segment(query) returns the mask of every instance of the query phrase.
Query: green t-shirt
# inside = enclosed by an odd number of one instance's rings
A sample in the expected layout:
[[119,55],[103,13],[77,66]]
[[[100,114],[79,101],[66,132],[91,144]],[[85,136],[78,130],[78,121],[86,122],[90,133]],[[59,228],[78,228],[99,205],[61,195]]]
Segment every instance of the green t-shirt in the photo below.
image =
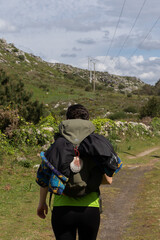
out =
[[62,206],[75,206],[92,207],[99,207],[99,194],[96,192],[92,192],[82,197],[79,197],[75,198],[64,195],[55,195],[54,198],[53,206],[55,207]]

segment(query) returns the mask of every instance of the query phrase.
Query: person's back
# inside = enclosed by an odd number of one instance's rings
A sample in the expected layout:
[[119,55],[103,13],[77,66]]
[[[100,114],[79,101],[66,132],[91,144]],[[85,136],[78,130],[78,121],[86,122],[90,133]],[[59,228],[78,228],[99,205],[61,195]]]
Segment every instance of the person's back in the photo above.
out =
[[[68,152],[64,146],[58,146],[56,153],[53,157],[53,152],[51,148],[46,152],[45,156],[63,173],[69,174],[69,180],[65,188],[63,195],[55,195],[53,204],[52,219],[52,224],[53,230],[57,240],[76,240],[76,233],[78,230],[79,240],[95,240],[97,236],[98,231],[100,222],[99,186],[102,181],[103,174],[100,169],[94,161],[90,157],[82,156],[82,159],[80,171],[75,173],[73,169],[74,167],[73,163],[68,160]],[[73,119],[73,123],[74,122],[79,119],[85,120],[83,121],[92,126],[91,122],[89,122],[89,114],[86,108],[79,104],[69,106],[66,116],[68,120]],[[45,217],[44,211],[47,211],[47,207],[45,201],[47,193],[47,190],[41,189],[40,199],[40,203],[37,212],[38,215],[43,218]],[[74,136],[74,140],[79,139],[79,136],[82,135],[83,127],[77,126],[75,130],[72,125],[69,130],[63,129],[65,133],[65,137],[68,138],[68,136]],[[64,156],[64,152],[66,157],[64,161],[60,162],[56,162],[55,156],[57,156],[59,159],[59,154]],[[91,128],[91,129],[86,131],[82,140],[87,136],[95,130]],[[106,176],[106,182],[111,183],[113,179]],[[76,189],[76,186],[80,187],[82,183],[82,189]],[[69,147],[70,142],[64,143]],[[72,134],[76,132],[77,128],[78,128],[77,134]],[[81,154],[80,156],[76,156],[77,158],[81,158]],[[67,141],[71,140],[69,138]],[[73,192],[76,190],[78,192]],[[70,130],[74,130],[73,132]],[[62,141],[63,144],[63,138]]]

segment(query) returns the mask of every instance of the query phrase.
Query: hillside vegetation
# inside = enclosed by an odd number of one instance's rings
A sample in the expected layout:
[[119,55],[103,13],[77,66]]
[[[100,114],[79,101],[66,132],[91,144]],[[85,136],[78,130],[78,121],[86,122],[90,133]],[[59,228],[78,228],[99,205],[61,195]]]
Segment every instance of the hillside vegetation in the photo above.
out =
[[[94,92],[92,89],[92,85],[89,81],[89,71],[62,64],[54,64],[43,61],[40,57],[34,56],[32,54],[26,53],[18,49],[12,44],[8,44],[4,39],[0,39],[0,61],[1,65],[0,72],[0,83],[1,87],[0,92],[0,117],[2,121],[1,131],[5,131],[10,125],[14,125],[14,129],[20,125],[22,121],[16,119],[24,118],[25,121],[29,122],[38,123],[42,117],[46,117],[51,113],[56,119],[60,119],[64,118],[67,107],[71,104],[76,103],[80,103],[86,106],[89,110],[91,119],[98,118],[108,118],[113,120],[120,119],[131,121],[141,121],[142,118],[147,117],[160,117],[160,101],[158,89],[160,88],[159,80],[155,86],[147,85],[137,78],[126,76],[126,77],[111,75],[107,72],[96,72],[96,87]],[[157,96],[153,98],[153,94]],[[10,117],[9,112],[12,113]]]
[[[105,136],[111,141],[116,151],[122,160],[124,172],[126,176],[130,176],[130,170],[126,170],[127,165],[135,172],[137,165],[141,166],[145,166],[150,163],[152,157],[159,159],[160,119],[160,98],[159,96],[160,82],[158,81],[155,86],[146,85],[138,79],[131,77],[123,77],[112,75],[107,73],[96,72],[96,89],[94,93],[92,86],[89,82],[89,71],[62,64],[53,64],[45,62],[40,58],[24,52],[18,49],[12,44],[7,44],[5,40],[1,39],[0,42],[0,144],[0,201],[1,223],[0,227],[1,239],[6,240],[38,240],[45,239],[49,240],[53,239],[52,232],[50,225],[50,211],[48,217],[44,222],[36,216],[36,207],[38,203],[39,191],[39,187],[35,181],[37,169],[41,161],[39,153],[46,150],[54,140],[54,136],[58,131],[58,127],[61,120],[65,118],[66,109],[70,104],[77,103],[83,104],[89,109],[91,120],[95,126],[96,132]],[[135,203],[135,210],[132,219],[133,223],[128,228],[123,239],[158,239],[158,219],[159,215],[157,187],[159,183],[159,163],[157,159],[157,164],[152,171],[147,173],[144,177],[141,195]],[[118,182],[118,187],[105,188],[106,194],[104,200],[109,198],[113,201],[119,191],[119,187],[123,185],[126,189],[125,181],[122,175],[122,182]],[[148,146],[155,149],[152,155],[141,157],[140,153],[148,149]],[[122,208],[122,212],[126,212],[126,208]],[[119,200],[117,205],[120,210]],[[118,221],[118,227],[122,227]],[[126,195],[130,195],[129,190]],[[24,209],[28,210],[24,214]],[[117,218],[117,212],[114,217]],[[123,201],[120,202],[125,206]]]
[[12,44],[7,44],[5,40],[1,39],[0,42],[0,63],[1,68],[12,80],[17,81],[21,80],[23,83],[26,90],[33,93],[32,96],[32,100],[37,100],[45,104],[46,108],[53,112],[63,116],[65,109],[69,104],[77,102],[85,105],[89,108],[92,117],[98,116],[105,117],[109,112],[113,113],[117,111],[122,111],[129,107],[135,107],[137,112],[147,99],[138,94],[146,84],[134,77],[122,77],[108,74],[107,72],[96,72],[96,91],[92,92],[92,85],[89,81],[89,71],[62,64],[52,64],[44,61],[40,58],[24,52],[18,49]]
[[[127,125],[127,122],[140,122],[149,124],[150,131],[154,131],[152,124],[152,118],[156,117],[160,117],[160,100],[159,96],[146,95],[140,94],[144,89],[148,89],[150,85],[147,85],[138,79],[131,77],[122,77],[100,72],[96,72],[96,88],[93,92],[92,86],[89,82],[89,71],[62,64],[53,64],[45,62],[40,58],[24,52],[18,49],[12,44],[7,44],[5,40],[0,39],[0,60],[1,64],[0,75],[0,132],[9,138],[9,142],[15,142],[21,144],[21,139],[28,144],[31,140],[36,144],[40,144],[33,138],[30,139],[29,132],[35,133],[37,128],[41,127],[41,122],[47,121],[47,127],[56,123],[65,118],[66,109],[70,104],[77,103],[83,104],[89,109],[91,120],[95,119],[101,125],[96,125],[99,132],[102,124],[112,120],[121,120],[126,121],[126,124],[120,124],[119,126],[123,134],[126,132],[126,127],[130,129],[132,124]],[[110,130],[110,138],[114,139],[115,132]],[[157,90],[160,85],[158,81],[155,86]],[[17,138],[17,133],[23,136]],[[38,138],[42,137],[40,133]],[[112,127],[115,123],[111,123]],[[106,135],[105,131],[102,132]],[[121,137],[122,135],[119,131]]]

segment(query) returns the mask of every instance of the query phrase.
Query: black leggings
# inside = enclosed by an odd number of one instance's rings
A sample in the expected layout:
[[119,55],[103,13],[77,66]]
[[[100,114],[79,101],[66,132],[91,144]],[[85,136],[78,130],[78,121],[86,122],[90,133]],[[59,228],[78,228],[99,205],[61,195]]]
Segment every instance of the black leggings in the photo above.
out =
[[78,229],[78,232],[79,240],[96,240],[97,235],[100,223],[100,215],[99,208],[95,207],[73,207],[67,206],[65,207],[54,207],[52,213],[52,226],[56,239],[57,240],[75,240],[76,238],[76,232]]

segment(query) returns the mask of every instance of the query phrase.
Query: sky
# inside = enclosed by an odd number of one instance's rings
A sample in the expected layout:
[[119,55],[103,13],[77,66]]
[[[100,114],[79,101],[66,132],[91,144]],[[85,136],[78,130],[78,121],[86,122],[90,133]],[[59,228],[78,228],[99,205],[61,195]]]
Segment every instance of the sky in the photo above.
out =
[[18,48],[26,52],[39,56],[45,61],[55,63],[62,63],[85,69],[89,69],[99,71],[110,72],[108,73],[124,76],[134,76],[141,79],[144,82],[153,85],[160,79],[160,0],[78,0],[0,0],[0,38],[6,39],[7,43],[12,43]]

